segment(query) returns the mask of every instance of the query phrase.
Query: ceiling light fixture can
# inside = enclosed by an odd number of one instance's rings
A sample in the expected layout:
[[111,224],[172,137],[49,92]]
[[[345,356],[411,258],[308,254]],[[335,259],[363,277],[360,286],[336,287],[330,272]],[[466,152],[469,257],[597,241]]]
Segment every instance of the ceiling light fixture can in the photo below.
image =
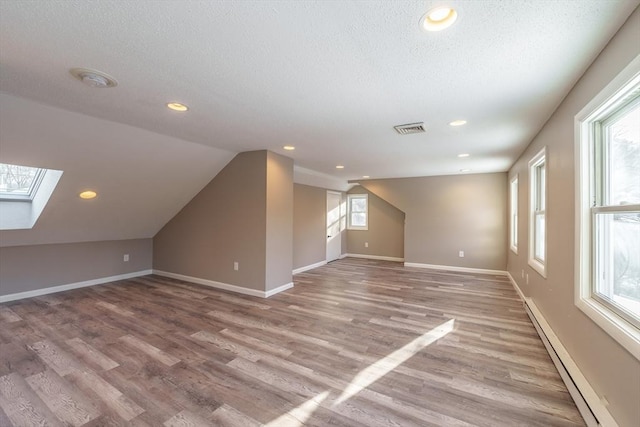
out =
[[470,156],[471,155],[467,153],[464,153],[460,154],[456,157],[462,158],[466,158]]
[[338,165],[337,164],[336,169],[344,169],[344,166],[342,165]]
[[82,82],[88,86],[95,88],[111,88],[117,86],[117,81],[111,76],[101,71],[84,68],[74,68],[69,71],[71,75]]
[[426,31],[430,31],[430,32],[443,30],[451,26],[457,20],[457,13],[455,9],[444,6],[432,9],[425,14],[421,19],[421,27]]
[[176,102],[171,102],[166,104],[167,108],[171,109],[171,110],[180,112],[184,112],[188,111],[189,107],[184,104]]
[[455,120],[451,122],[448,124],[451,126],[461,126],[466,124],[468,122],[465,120]]
[[89,190],[85,191],[84,191],[79,194],[79,197],[83,199],[92,199],[96,197],[97,195],[98,194],[94,191]]
[[286,145],[283,148],[284,150],[291,151],[295,150],[295,147],[294,146]]

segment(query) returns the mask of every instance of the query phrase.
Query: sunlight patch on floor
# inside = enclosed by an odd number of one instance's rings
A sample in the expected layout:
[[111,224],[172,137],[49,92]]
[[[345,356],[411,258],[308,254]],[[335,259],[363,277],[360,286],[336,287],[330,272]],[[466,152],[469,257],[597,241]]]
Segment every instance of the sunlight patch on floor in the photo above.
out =
[[304,424],[311,416],[315,411],[329,395],[329,391],[321,393],[298,406],[265,425],[267,427],[299,427],[304,425]]
[[393,370],[410,358],[429,345],[451,332],[454,328],[454,320],[453,318],[428,332],[418,337],[409,343],[385,357],[377,361],[357,374],[340,396],[333,404],[334,406],[344,402]]

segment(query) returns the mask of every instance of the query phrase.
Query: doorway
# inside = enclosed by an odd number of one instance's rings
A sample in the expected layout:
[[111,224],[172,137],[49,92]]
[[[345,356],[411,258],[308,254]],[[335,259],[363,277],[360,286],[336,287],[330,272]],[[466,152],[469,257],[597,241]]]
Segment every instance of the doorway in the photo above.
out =
[[339,258],[341,254],[341,217],[341,203],[342,195],[338,192],[327,191],[327,212],[326,217],[327,221],[326,234],[327,238],[326,249],[326,261],[329,262],[333,261]]

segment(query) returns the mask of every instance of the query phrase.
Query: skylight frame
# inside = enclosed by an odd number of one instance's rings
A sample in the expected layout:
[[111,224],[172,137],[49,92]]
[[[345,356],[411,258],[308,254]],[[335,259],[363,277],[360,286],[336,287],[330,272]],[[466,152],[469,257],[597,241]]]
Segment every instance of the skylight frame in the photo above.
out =
[[32,202],[44,177],[46,173],[47,169],[13,164],[3,163],[5,165],[23,167],[34,169],[36,170],[35,176],[33,178],[29,187],[29,190],[25,193],[20,193],[8,192],[0,190],[0,200],[9,201],[15,201]]

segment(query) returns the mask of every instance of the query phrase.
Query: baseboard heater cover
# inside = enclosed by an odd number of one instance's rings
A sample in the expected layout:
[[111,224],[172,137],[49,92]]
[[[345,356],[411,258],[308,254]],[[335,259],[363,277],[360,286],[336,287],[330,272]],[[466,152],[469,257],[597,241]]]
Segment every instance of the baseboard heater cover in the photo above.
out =
[[539,323],[529,305],[529,300],[525,299],[524,303],[525,309],[559,373],[578,409],[588,427],[597,427],[601,425],[593,412],[570,374]]

